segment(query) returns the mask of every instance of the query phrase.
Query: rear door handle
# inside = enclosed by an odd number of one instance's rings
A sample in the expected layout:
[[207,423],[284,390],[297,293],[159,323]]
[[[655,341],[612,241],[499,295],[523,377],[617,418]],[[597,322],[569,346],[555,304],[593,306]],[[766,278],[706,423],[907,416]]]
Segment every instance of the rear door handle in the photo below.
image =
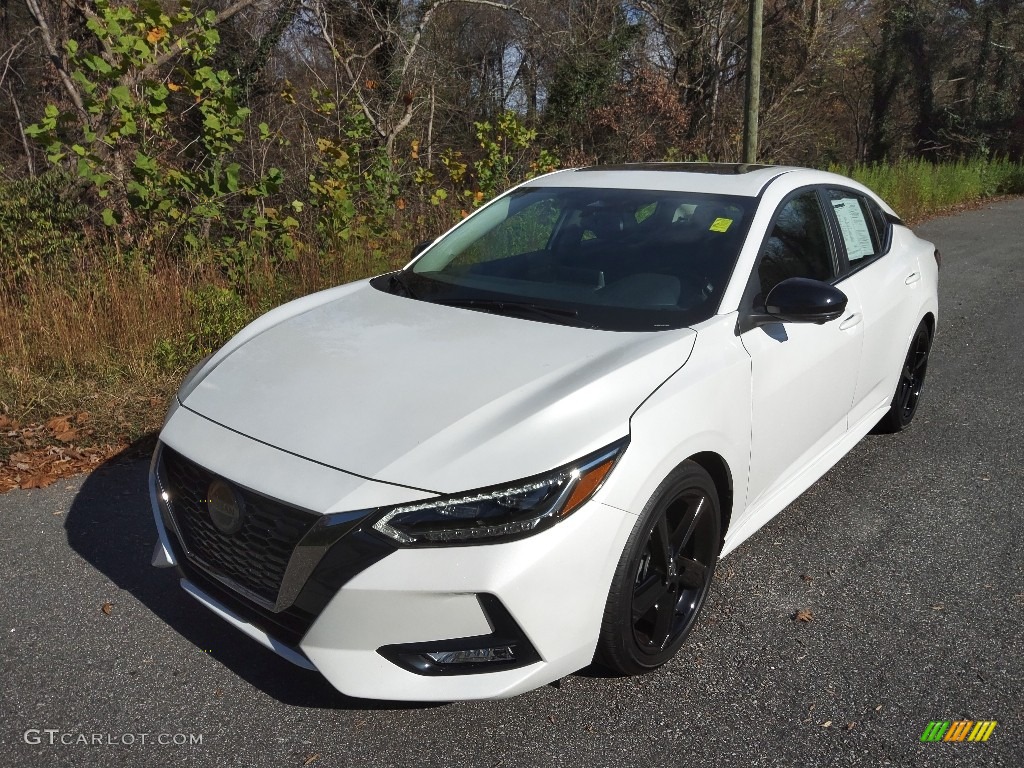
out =
[[905,283],[906,285],[910,285],[920,280],[920,273],[914,272],[907,276]]
[[839,327],[840,330],[847,330],[859,324],[862,319],[862,315],[859,313],[853,313],[842,321]]

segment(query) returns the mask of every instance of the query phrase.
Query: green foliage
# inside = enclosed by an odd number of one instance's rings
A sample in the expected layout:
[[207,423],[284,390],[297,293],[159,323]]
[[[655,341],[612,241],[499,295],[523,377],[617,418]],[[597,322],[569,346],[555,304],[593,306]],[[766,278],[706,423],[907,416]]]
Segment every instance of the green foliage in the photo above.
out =
[[1024,165],[1004,159],[979,159],[934,164],[924,160],[908,160],[893,165],[885,164],[858,165],[854,167],[833,166],[829,169],[849,176],[871,188],[890,204],[901,216],[911,221],[962,204],[1001,194],[1024,194]]
[[[355,105],[346,105],[339,129],[334,137],[321,137],[316,140],[317,152],[313,159],[313,172],[309,177],[309,202],[317,211],[317,232],[323,240],[335,246],[357,239],[377,241],[393,234],[393,224],[399,197],[399,179],[383,147],[374,145],[376,138],[372,126],[361,109]],[[314,90],[311,95],[317,111],[323,114],[330,114],[336,111],[336,104],[324,100],[326,95]]]
[[82,222],[88,210],[68,193],[71,181],[67,173],[54,169],[41,177],[0,182],[0,280],[15,281],[30,275],[36,268],[66,267],[82,246]]
[[[413,181],[416,185],[429,190],[429,203],[434,206],[441,206],[447,202],[465,206],[462,210],[478,206],[510,187],[535,176],[556,170],[561,163],[556,154],[537,145],[538,132],[528,127],[516,113],[506,110],[492,123],[488,121],[474,123],[481,154],[472,164],[465,161],[463,153],[449,148],[441,153],[440,161],[447,178],[442,181],[432,170],[419,166],[414,170]],[[418,155],[414,144],[414,155]]]
[[[108,0],[97,0],[95,12],[88,15],[87,27],[96,41],[88,47],[70,39],[66,46],[69,68],[82,96],[87,116],[46,105],[43,119],[26,131],[44,144],[50,162],[70,164],[99,202],[101,222],[111,228],[124,223],[129,240],[153,241],[178,235],[194,243],[215,228],[223,232],[223,245],[229,248],[244,239],[262,243],[271,238],[290,251],[289,221],[268,214],[264,201],[279,190],[284,176],[275,167],[256,174],[232,158],[243,137],[250,110],[240,104],[232,75],[213,66],[220,39],[213,10],[194,13],[188,3],[169,15],[155,0],[147,0],[136,6],[112,6]],[[178,63],[167,73],[162,65],[174,57]]]
[[153,359],[159,369],[168,372],[186,370],[197,361],[222,346],[237,332],[254,318],[254,313],[234,290],[216,285],[206,284],[186,293],[189,321],[187,330],[178,337],[160,339],[154,344]]
[[488,121],[474,123],[477,138],[484,156],[473,164],[478,187],[485,197],[489,198],[508,187],[513,179],[524,175],[524,156],[537,137],[537,131],[524,125],[515,112],[505,111],[497,119],[493,125]]
[[607,36],[588,41],[556,64],[550,86],[543,122],[544,132],[552,137],[556,146],[564,148],[580,148],[587,157],[601,155],[598,138],[593,132],[593,116],[595,111],[609,104],[613,97],[614,86],[619,82],[622,72],[621,64],[628,51],[643,35],[641,24],[627,24],[623,10],[616,8],[613,13],[615,22]]

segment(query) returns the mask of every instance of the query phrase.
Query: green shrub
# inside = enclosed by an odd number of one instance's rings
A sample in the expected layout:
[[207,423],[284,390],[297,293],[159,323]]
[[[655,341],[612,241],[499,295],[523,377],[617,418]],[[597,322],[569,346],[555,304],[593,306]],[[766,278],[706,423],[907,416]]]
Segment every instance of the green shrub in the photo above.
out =
[[39,267],[66,267],[83,245],[83,223],[89,212],[70,191],[72,181],[66,172],[55,169],[39,177],[0,182],[0,281],[11,282],[23,278]]
[[947,210],[960,204],[971,203],[995,195],[1024,193],[1024,165],[1001,158],[977,158],[946,163],[935,164],[923,159],[906,160],[893,165],[860,165],[853,167],[833,166],[829,169],[848,175],[872,189],[884,199],[905,219],[912,221]]
[[206,284],[186,292],[186,302],[188,306],[187,327],[179,337],[159,339],[153,346],[153,359],[159,370],[167,372],[186,370],[202,358],[219,348],[255,317],[254,313],[234,290],[211,284]]

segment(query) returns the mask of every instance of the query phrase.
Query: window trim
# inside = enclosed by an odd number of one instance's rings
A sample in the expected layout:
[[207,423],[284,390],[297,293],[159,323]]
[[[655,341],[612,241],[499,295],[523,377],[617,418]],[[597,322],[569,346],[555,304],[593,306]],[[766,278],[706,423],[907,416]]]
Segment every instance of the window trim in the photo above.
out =
[[842,273],[841,268],[845,261],[845,245],[841,258],[836,236],[836,226],[832,220],[830,211],[826,210],[823,190],[824,184],[811,184],[790,191],[778,204],[765,230],[753,265],[747,277],[746,283],[740,302],[735,331],[737,337],[754,328],[749,322],[759,310],[754,304],[755,292],[760,283],[759,279],[755,279],[769,239],[782,212],[792,199],[811,192],[815,193],[825,224],[826,235],[828,239],[834,277],[827,283],[834,286],[848,275]]

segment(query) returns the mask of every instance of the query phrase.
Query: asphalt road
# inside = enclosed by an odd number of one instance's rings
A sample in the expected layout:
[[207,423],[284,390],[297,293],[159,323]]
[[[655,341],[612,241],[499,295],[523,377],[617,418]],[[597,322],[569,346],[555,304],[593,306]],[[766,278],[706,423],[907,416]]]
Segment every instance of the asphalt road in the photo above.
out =
[[[173,574],[148,566],[155,535],[146,496],[144,463],[110,464],[88,477],[0,497],[0,657],[0,765],[349,766],[885,766],[1024,766],[1024,552],[1021,529],[1024,470],[1024,347],[1022,336],[1024,200],[1014,199],[919,227],[943,252],[941,316],[925,394],[914,427],[900,436],[870,436],[810,490],[722,563],[704,619],[674,662],[641,678],[613,679],[588,671],[511,700],[418,707],[345,699],[316,674],[294,668],[215,618],[178,588]],[[930,720],[997,720],[989,742],[923,744],[918,739]],[[813,612],[810,623],[792,620],[798,608]]]

